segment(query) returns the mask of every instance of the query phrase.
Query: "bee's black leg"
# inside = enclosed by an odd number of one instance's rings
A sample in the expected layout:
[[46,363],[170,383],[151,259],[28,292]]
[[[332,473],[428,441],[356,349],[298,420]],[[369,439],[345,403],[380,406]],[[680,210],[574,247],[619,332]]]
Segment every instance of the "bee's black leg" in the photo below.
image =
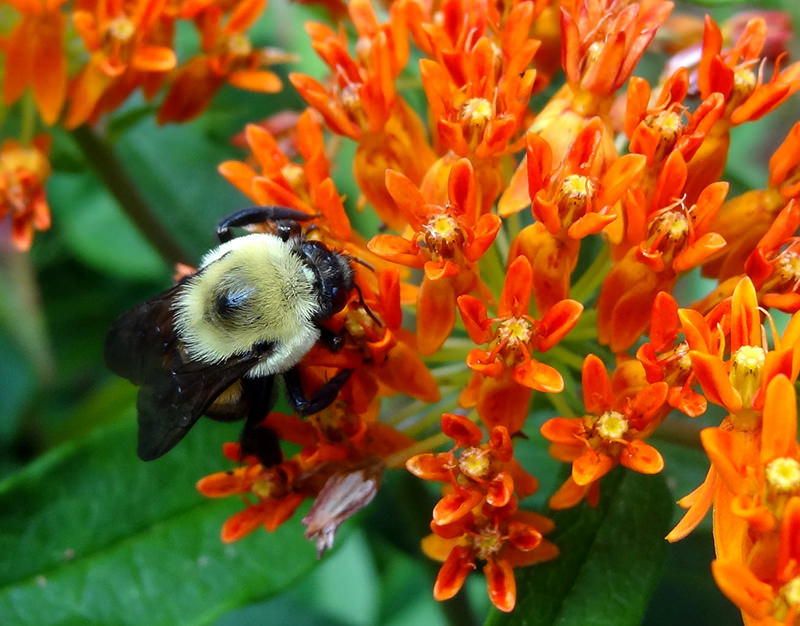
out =
[[276,206],[251,207],[234,212],[223,220],[217,227],[217,236],[221,244],[230,240],[234,237],[231,227],[241,227],[268,222],[275,222],[277,233],[284,240],[295,234],[299,234],[299,227],[295,222],[307,221],[316,217],[291,208]]
[[344,344],[344,336],[340,333],[336,333],[324,327],[320,327],[320,337],[319,341],[331,352],[336,353],[340,351]]
[[273,391],[273,383],[274,377],[270,377],[250,379],[241,379],[250,403],[244,427],[240,436],[241,451],[242,457],[249,455],[255,455],[264,467],[269,467],[276,465],[282,461],[282,453],[277,434],[271,429],[261,424],[274,405],[276,397]]
[[345,369],[341,371],[323,385],[314,395],[311,399],[307,399],[302,388],[299,372],[294,368],[283,374],[289,398],[298,413],[304,416],[314,414],[328,407],[335,399],[339,391],[347,381],[352,373],[353,369]]

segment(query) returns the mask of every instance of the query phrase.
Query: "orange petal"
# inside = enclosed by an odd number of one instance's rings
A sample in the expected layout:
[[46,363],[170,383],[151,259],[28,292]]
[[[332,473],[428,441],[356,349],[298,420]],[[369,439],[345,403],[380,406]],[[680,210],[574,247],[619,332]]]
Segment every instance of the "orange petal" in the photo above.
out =
[[583,448],[584,427],[582,418],[572,418],[557,417],[549,419],[543,423],[540,429],[542,436],[550,442],[566,444]]
[[734,289],[731,312],[731,351],[734,352],[744,345],[755,346],[761,346],[761,320],[756,291],[749,277],[743,277]]
[[646,443],[640,440],[634,440],[629,443],[619,457],[620,463],[624,466],[635,471],[645,474],[655,474],[661,472],[664,467],[664,461],[658,450]]
[[572,330],[577,323],[583,311],[583,305],[573,300],[562,300],[552,306],[542,319],[537,329],[538,333],[537,349],[542,352],[546,351],[558,343],[567,334]]
[[779,457],[789,456],[796,446],[797,434],[797,406],[794,386],[786,376],[779,375],[770,381],[767,389],[763,411],[760,458],[762,463],[768,463]]
[[468,334],[474,343],[479,344],[483,344],[488,342],[492,336],[491,327],[491,322],[488,320],[486,307],[483,302],[471,295],[462,295],[457,298],[457,305]]
[[573,462],[571,475],[576,484],[580,486],[585,486],[600,479],[612,469],[616,464],[615,460],[606,454],[597,451],[593,449],[587,449],[580,457]]
[[516,602],[516,585],[512,567],[510,563],[504,559],[496,560],[489,558],[483,571],[486,577],[489,596],[491,601],[495,607],[504,612],[509,612],[513,610]]
[[263,522],[267,513],[268,502],[263,502],[254,506],[249,506],[244,510],[237,513],[227,519],[223,525],[221,532],[221,538],[223,542],[228,543],[239,540],[257,529]]
[[487,213],[480,216],[477,221],[474,230],[474,238],[470,244],[464,250],[465,257],[471,262],[477,261],[493,243],[502,224],[500,217],[491,213]]
[[405,464],[406,469],[416,476],[424,480],[446,482],[452,478],[452,472],[448,467],[443,455],[428,453],[424,453],[412,457],[407,460]]
[[433,594],[436,600],[441,601],[449,599],[456,595],[463,585],[467,575],[475,568],[474,562],[471,553],[466,547],[457,545],[453,548],[439,571],[434,585]]
[[512,374],[514,381],[523,386],[538,391],[550,393],[560,393],[564,388],[564,382],[560,373],[553,367],[535,360],[536,359],[530,359],[517,366],[512,370]]
[[477,445],[483,438],[483,431],[479,426],[465,416],[449,413],[443,413],[441,420],[441,428],[443,433],[455,441],[457,447],[467,447]]
[[717,357],[692,350],[689,353],[692,362],[693,370],[708,400],[724,407],[733,413],[738,412],[742,406],[741,397],[731,384],[723,362]]
[[437,525],[444,525],[452,523],[470,513],[472,509],[480,503],[484,496],[480,492],[457,487],[455,491],[442,497],[434,507],[432,516],[433,522]]
[[142,71],[163,72],[169,71],[175,67],[177,63],[177,57],[172,49],[164,46],[139,46],[136,51],[132,59],[131,63],[134,68]]
[[523,256],[517,256],[508,267],[506,278],[502,291],[498,311],[498,317],[521,316],[528,314],[533,276],[531,265],[527,258]]
[[577,505],[586,495],[589,490],[588,486],[583,486],[577,485],[571,476],[561,485],[548,502],[548,504],[552,510],[561,510],[571,508]]
[[706,515],[711,506],[716,489],[716,471],[712,465],[703,483],[696,489],[678,502],[684,508],[688,507],[687,512],[674,528],[665,536],[666,540],[672,543],[681,540],[694,530]]
[[498,378],[485,378],[481,386],[477,406],[478,412],[484,425],[488,428],[492,428],[496,426],[504,426],[512,436],[523,429],[530,405],[531,389],[518,384],[506,373]]
[[432,281],[424,278],[418,294],[417,317],[417,328],[418,350],[423,355],[431,355],[438,350],[450,334],[455,322],[455,305],[456,295],[451,281],[447,279]]
[[368,242],[367,247],[371,252],[388,260],[413,268],[420,269],[424,266],[425,260],[420,254],[419,250],[416,245],[412,242],[399,236],[387,234],[381,234],[375,236]]
[[489,483],[486,495],[486,502],[490,505],[497,508],[505,507],[511,500],[514,494],[514,482],[512,476],[507,472],[499,472],[495,478]]
[[282,82],[278,75],[273,72],[265,70],[238,70],[230,73],[228,77],[229,84],[237,88],[258,93],[276,93],[282,90]]
[[714,560],[711,564],[712,574],[720,590],[738,607],[747,615],[760,620],[770,615],[773,605],[774,593],[771,585],[761,581],[743,564],[718,560]]
[[601,359],[595,355],[590,354],[585,357],[582,369],[582,378],[584,407],[588,413],[599,415],[611,408],[614,398],[609,375]]

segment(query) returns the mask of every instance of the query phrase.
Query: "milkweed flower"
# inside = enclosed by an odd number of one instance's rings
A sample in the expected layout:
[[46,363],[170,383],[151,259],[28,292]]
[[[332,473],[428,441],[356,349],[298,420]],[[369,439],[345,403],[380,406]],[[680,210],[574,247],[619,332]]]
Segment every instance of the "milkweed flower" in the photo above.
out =
[[454,440],[454,446],[449,452],[418,455],[406,460],[406,468],[421,479],[444,482],[443,496],[434,508],[431,528],[434,533],[423,540],[423,550],[430,556],[443,562],[434,586],[434,597],[441,601],[453,597],[461,588],[468,573],[475,568],[475,559],[486,561],[484,569],[490,599],[497,608],[507,612],[512,610],[516,601],[516,586],[512,568],[554,558],[558,553],[557,548],[542,538],[555,527],[550,519],[534,513],[517,509],[517,500],[536,492],[538,482],[523,470],[513,458],[513,449],[508,430],[503,425],[492,428],[488,443],[482,444],[483,430],[464,416],[444,413],[441,420],[442,432]]
[[545,422],[540,429],[544,438],[551,442],[550,454],[560,460],[572,463],[571,476],[550,500],[550,506],[555,509],[572,507],[589,493],[592,486],[618,464],[641,473],[652,474],[660,472],[665,467],[661,453],[643,441],[667,415],[664,406],[669,388],[665,382],[650,383],[634,394],[616,396],[605,366],[599,358],[590,354],[584,361],[582,373],[584,403],[587,415],[576,418],[555,417]]
[[573,300],[558,301],[539,321],[529,315],[533,273],[531,266],[525,256],[519,256],[511,263],[497,309],[497,317],[489,318],[485,304],[473,296],[463,295],[458,298],[458,307],[470,338],[477,344],[488,344],[489,349],[477,348],[470,351],[465,363],[473,372],[471,380],[462,394],[461,402],[466,406],[476,406],[482,421],[488,427],[502,425],[512,434],[519,432],[524,424],[532,391],[558,393],[564,389],[563,377],[555,368],[538,360],[533,356],[535,352],[545,352],[557,344],[576,324],[583,310],[582,305]]
[[34,230],[45,230],[50,227],[51,219],[44,186],[51,170],[47,154],[49,149],[50,141],[49,137],[41,135],[30,145],[24,146],[13,140],[5,140],[0,148],[0,225],[8,228],[9,238],[14,247],[23,251],[28,250],[32,243]]
[[67,62],[64,46],[67,21],[62,11],[62,6],[67,0],[16,0],[9,3],[23,15],[8,35],[4,47],[7,68],[13,67],[14,71],[4,71],[3,76],[3,102],[8,106],[20,98],[28,86],[32,87],[37,107],[43,120],[50,125],[56,122],[63,106],[67,89]]

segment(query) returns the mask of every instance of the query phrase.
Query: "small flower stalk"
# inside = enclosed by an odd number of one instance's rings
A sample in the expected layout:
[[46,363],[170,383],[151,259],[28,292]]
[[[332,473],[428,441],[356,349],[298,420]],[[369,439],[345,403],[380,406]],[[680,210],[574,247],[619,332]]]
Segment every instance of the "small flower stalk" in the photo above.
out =
[[[252,28],[268,9],[266,0],[86,0],[11,0],[1,42],[3,101],[31,123],[0,147],[0,237],[17,251],[30,249],[35,232],[48,229],[49,140],[38,127],[101,127],[137,92],[162,124],[181,123],[203,115],[217,93],[228,87],[264,94],[292,89],[303,107],[250,122],[233,141],[241,154],[218,165],[221,176],[243,195],[243,205],[286,207],[300,213],[304,237],[348,258],[354,278],[343,307],[324,322],[324,336],[297,365],[302,389],[310,394],[346,379],[333,402],[309,417],[271,411],[259,424],[283,442],[281,461],[271,466],[236,442],[223,445],[226,468],[201,479],[196,487],[206,498],[237,497],[243,507],[222,524],[221,540],[232,543],[262,528],[272,532],[309,504],[302,523],[320,555],[332,546],[338,529],[374,499],[387,472],[401,471],[440,487],[421,552],[441,563],[432,594],[440,602],[459,594],[469,573],[481,569],[491,603],[503,613],[515,610],[519,571],[570,551],[558,538],[553,511],[598,505],[610,471],[657,474],[670,468],[657,439],[673,423],[688,425],[714,405],[723,416],[694,437],[711,462],[705,481],[678,502],[687,511],[666,540],[682,540],[713,510],[715,582],[751,626],[796,625],[800,617],[800,453],[798,448],[796,383],[800,369],[800,120],[773,140],[765,179],[744,192],[726,178],[733,128],[796,109],[800,63],[787,57],[790,26],[782,14],[754,11],[719,24],[711,17],[678,19],[667,0],[462,0],[323,3],[337,22],[308,22],[304,31],[323,68],[317,76],[291,69],[285,82],[271,68],[297,59],[256,39]],[[546,447],[568,476],[547,498],[548,511],[530,510],[541,468],[523,466],[519,450],[532,444]],[[670,55],[659,80],[639,76],[638,61],[655,48]],[[176,51],[176,29],[194,29],[198,46],[187,56]],[[693,303],[681,286],[700,274],[710,281]],[[367,229],[358,211],[365,211],[380,227]]]

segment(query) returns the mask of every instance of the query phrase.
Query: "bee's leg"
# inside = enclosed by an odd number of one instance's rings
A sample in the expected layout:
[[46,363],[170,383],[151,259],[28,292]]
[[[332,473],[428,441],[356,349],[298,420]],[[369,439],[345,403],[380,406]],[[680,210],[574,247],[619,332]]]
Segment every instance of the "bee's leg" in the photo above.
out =
[[312,398],[307,399],[303,390],[298,369],[294,368],[283,374],[289,398],[297,412],[302,415],[310,415],[321,411],[332,403],[340,390],[347,381],[352,373],[353,369],[346,369],[342,370],[327,382],[316,392]]
[[242,384],[246,391],[249,401],[249,405],[246,420],[240,437],[241,451],[242,458],[248,455],[255,455],[263,466],[268,467],[276,465],[282,461],[282,453],[277,434],[271,429],[260,424],[273,408],[276,398],[273,388],[274,377],[270,376],[265,378],[242,379]]
[[269,222],[275,222],[276,234],[285,240],[294,235],[299,234],[300,228],[297,222],[306,221],[318,217],[297,210],[278,206],[258,206],[240,210],[226,217],[217,227],[217,237],[221,243],[227,242],[233,238],[232,227],[242,227]]
[[325,327],[320,327],[320,337],[319,341],[331,352],[336,353],[340,351],[344,344],[345,339],[341,333],[337,333]]

